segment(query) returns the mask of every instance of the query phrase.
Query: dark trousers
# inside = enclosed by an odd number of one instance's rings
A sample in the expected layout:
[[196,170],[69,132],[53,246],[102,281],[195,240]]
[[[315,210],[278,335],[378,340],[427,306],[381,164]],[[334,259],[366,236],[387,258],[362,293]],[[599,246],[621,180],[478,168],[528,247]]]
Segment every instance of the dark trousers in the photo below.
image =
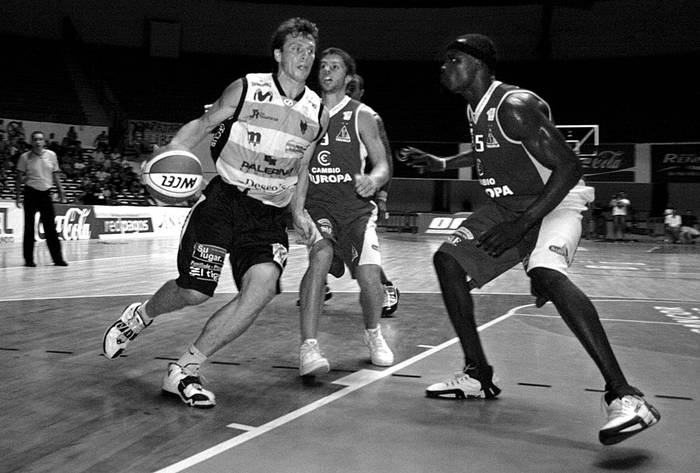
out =
[[24,186],[24,223],[23,252],[24,258],[26,263],[33,263],[34,259],[33,255],[34,251],[35,235],[34,237],[35,229],[34,225],[36,212],[40,213],[40,220],[43,226],[48,248],[54,263],[63,261],[60,242],[56,231],[55,220],[55,213],[49,190],[45,191],[40,191],[28,186]]

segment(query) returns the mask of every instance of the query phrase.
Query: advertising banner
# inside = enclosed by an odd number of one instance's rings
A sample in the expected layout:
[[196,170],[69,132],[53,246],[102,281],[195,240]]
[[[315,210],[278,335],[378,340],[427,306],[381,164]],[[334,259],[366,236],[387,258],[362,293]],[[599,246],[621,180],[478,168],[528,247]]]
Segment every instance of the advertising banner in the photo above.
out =
[[635,182],[635,148],[634,144],[607,144],[603,143],[598,146],[597,154],[591,155],[585,155],[580,157],[581,162],[585,179],[588,182]]
[[676,182],[695,183],[700,182],[700,143],[693,144],[674,144],[652,145],[651,148],[652,170],[652,182]]
[[[61,204],[54,204],[56,229],[60,239],[67,241],[98,239],[109,240],[148,237],[175,237],[179,236],[190,209],[183,207],[165,207],[101,206]],[[24,230],[24,210],[17,208],[13,201],[1,201],[0,206],[0,244],[21,242]],[[35,218],[34,233],[36,241],[43,241],[46,237],[37,212]]]

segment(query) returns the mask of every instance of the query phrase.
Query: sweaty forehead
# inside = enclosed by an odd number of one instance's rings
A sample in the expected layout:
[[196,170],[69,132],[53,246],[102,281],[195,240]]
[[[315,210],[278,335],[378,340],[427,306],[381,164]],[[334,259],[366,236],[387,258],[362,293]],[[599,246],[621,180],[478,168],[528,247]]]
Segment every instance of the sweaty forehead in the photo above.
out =
[[309,35],[305,35],[300,33],[293,34],[289,34],[286,36],[284,46],[297,45],[304,47],[315,47],[315,41],[313,37]]

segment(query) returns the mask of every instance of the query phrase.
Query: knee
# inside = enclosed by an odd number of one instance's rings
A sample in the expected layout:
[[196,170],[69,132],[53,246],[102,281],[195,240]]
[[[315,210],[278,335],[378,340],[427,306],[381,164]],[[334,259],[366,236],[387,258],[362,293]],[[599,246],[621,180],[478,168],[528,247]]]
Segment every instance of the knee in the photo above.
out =
[[537,267],[529,271],[528,274],[531,280],[534,289],[541,294],[550,296],[552,292],[556,292],[556,288],[561,285],[561,283],[568,280],[567,276],[553,269],[541,267]]
[[450,278],[465,276],[466,273],[456,259],[452,256],[446,253],[437,250],[433,257],[433,263],[438,276],[441,279],[445,277],[452,277]]

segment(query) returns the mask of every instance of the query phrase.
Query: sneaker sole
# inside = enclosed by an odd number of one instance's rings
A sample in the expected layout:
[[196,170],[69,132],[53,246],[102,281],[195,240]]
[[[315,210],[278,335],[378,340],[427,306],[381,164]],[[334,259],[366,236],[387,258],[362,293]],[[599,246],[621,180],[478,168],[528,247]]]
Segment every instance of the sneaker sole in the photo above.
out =
[[426,397],[433,398],[441,398],[450,395],[454,395],[455,399],[486,399],[485,395],[481,392],[475,395],[473,394],[467,394],[463,391],[459,389],[451,389],[447,390],[437,391],[432,391],[426,390]]
[[300,368],[300,376],[313,376],[317,375],[326,374],[330,371],[330,366],[327,360],[325,362],[321,361],[311,365],[310,367],[303,371]]
[[[619,443],[643,431],[659,422],[661,416],[658,410],[651,405],[647,405],[649,415],[644,418],[637,416],[629,421],[612,429],[602,430],[599,433],[599,440],[602,444],[607,446]],[[633,430],[628,430],[636,426],[639,427]]]
[[174,390],[170,390],[164,386],[161,387],[161,392],[164,396],[169,397],[174,397],[179,399],[185,404],[190,407],[205,409],[213,408],[217,402],[210,400],[199,402],[192,399],[188,399],[182,396],[180,392],[175,387]]
[[106,344],[107,338],[112,329],[116,326],[119,320],[114,323],[108,328],[104,334],[103,338],[102,351],[105,358],[110,359],[114,359],[118,357],[122,354],[124,350],[123,348],[118,350],[111,356],[108,353]]

